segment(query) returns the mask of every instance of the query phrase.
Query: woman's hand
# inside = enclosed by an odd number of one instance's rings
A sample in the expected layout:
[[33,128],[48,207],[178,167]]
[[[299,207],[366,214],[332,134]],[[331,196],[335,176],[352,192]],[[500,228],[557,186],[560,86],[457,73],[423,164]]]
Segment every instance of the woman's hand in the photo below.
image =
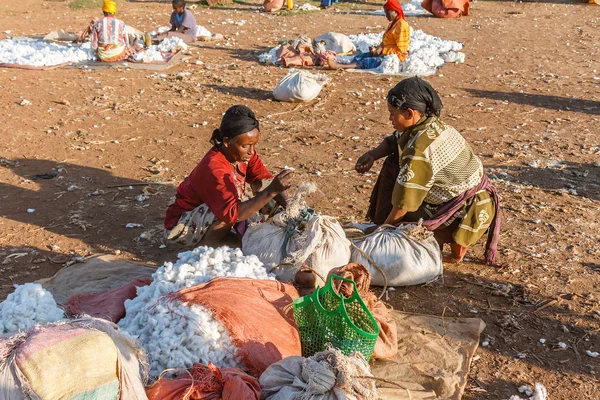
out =
[[383,47],[381,46],[371,47],[371,55],[375,57],[378,57],[382,55],[383,53]]
[[267,188],[268,191],[272,193],[277,194],[281,193],[290,188],[292,184],[293,171],[286,169],[281,172],[275,177],[271,183]]
[[371,153],[370,151],[362,155],[357,161],[355,166],[355,170],[360,173],[365,173],[369,171],[372,167],[375,161],[375,159]]

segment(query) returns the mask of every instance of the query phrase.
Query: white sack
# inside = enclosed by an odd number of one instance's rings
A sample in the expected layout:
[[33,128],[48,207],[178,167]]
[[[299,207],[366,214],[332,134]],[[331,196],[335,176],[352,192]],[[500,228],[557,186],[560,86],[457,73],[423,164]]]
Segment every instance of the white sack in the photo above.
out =
[[353,52],[357,49],[348,36],[340,33],[328,32],[317,37],[313,40],[317,43],[323,41],[327,50],[334,51],[336,54],[340,54]]
[[[432,233],[422,227],[414,225],[401,225],[396,228],[384,225],[365,237],[353,240],[354,244],[366,254],[382,269],[386,276],[388,286],[405,286],[421,284],[432,281],[443,273],[442,257],[440,248]],[[384,277],[367,259],[361,252],[353,247],[351,261],[362,264],[370,270],[372,276],[371,285],[384,286]]]
[[273,95],[277,100],[287,102],[307,102],[312,100],[318,96],[322,88],[327,82],[327,76],[323,74],[313,74],[307,71],[291,69],[289,73],[279,81],[273,92]]
[[[284,251],[284,246],[287,223],[283,214],[279,214],[274,217],[273,221],[250,226],[242,238],[242,250],[245,255],[256,255],[269,271],[276,266],[287,263],[272,271],[279,281],[292,282],[296,273],[303,265],[307,265],[325,279],[331,269],[346,265],[350,260],[350,243],[346,238],[342,227],[335,218],[327,216],[313,216],[308,222],[304,231],[294,233],[289,239]],[[317,284],[324,285],[323,281],[317,276]]]

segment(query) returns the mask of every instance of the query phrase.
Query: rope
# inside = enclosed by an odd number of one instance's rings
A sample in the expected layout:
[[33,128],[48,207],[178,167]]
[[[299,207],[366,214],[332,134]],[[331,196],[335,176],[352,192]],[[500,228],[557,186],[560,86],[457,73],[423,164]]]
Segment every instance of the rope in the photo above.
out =
[[282,254],[284,259],[288,256],[287,251],[287,246],[290,239],[295,233],[299,232],[298,228],[302,222],[307,223],[315,214],[315,210],[309,207],[305,207],[301,212],[299,218],[290,218],[287,222],[284,240],[282,246]]
[[388,281],[387,277],[385,273],[382,268],[378,266],[372,258],[361,249],[355,245],[353,241],[350,241],[351,246],[355,248],[362,256],[366,258],[373,267],[383,276],[384,280],[384,285],[383,290],[380,296],[378,296],[378,299],[381,299],[384,295],[387,289]]

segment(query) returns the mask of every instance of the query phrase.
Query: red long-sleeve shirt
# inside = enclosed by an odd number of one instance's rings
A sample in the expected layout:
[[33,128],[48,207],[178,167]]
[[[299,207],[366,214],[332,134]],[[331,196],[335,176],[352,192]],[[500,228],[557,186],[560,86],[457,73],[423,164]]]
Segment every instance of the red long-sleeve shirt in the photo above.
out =
[[235,168],[218,149],[213,147],[203,158],[200,162],[178,187],[175,202],[167,208],[164,225],[167,230],[174,228],[183,213],[193,209],[205,203],[216,217],[225,223],[233,225],[238,220],[238,210],[242,195],[244,192],[246,183],[251,184],[258,180],[274,178],[267,169],[256,152],[247,163],[238,163]]

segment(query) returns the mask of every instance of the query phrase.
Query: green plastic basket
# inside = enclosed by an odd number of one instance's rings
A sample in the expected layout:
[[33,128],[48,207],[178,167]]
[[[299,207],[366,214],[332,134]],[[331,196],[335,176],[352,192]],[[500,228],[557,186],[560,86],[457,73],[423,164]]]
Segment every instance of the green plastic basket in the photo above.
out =
[[[308,357],[326,349],[328,345],[340,350],[343,354],[348,355],[357,352],[361,353],[367,361],[371,358],[380,329],[372,315],[360,297],[355,282],[333,274],[322,289],[318,287],[314,293],[297,299],[293,302],[294,316],[299,330],[302,348],[302,356]],[[332,285],[332,279],[341,280],[352,284],[354,289],[351,297],[347,298],[335,291]]]

